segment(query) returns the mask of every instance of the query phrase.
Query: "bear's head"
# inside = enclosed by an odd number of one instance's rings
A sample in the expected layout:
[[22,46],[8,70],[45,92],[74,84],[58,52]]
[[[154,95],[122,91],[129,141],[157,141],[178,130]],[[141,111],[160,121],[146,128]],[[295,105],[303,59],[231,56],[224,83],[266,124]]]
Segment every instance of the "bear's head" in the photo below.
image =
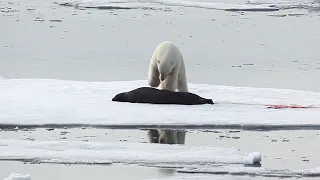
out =
[[161,82],[162,81],[166,79],[166,77],[172,73],[173,73],[173,69],[177,66],[177,61],[171,58],[170,59],[162,60],[161,59],[157,61],[158,70],[159,72]]

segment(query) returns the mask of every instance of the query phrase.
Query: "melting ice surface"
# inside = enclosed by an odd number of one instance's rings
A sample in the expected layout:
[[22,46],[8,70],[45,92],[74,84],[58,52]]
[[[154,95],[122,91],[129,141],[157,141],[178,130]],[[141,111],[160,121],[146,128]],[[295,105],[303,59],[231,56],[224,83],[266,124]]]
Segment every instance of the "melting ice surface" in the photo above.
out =
[[214,9],[218,10],[239,11],[277,11],[278,8],[266,6],[267,5],[262,5],[248,4],[250,5],[242,4],[229,4],[222,2],[222,3],[206,1],[208,2],[193,0],[55,0],[55,2],[61,5],[78,7],[87,8],[112,9],[118,9],[116,8],[124,9],[147,8],[156,8],[160,6],[160,5],[165,6],[193,7],[194,8]]
[[[144,104],[114,102],[110,100],[118,93],[131,90],[143,86],[147,86],[146,80],[132,81],[106,82],[81,82],[60,80],[40,79],[0,79],[0,124],[3,126],[29,125],[33,126],[52,125],[73,125],[77,126],[94,125],[96,126],[141,127],[160,125],[165,126],[185,126],[190,127],[204,126],[209,128],[213,126],[240,128],[281,128],[285,129],[305,127],[311,128],[316,127],[320,127],[320,108],[320,93],[285,89],[276,89],[226,86],[219,85],[189,84],[190,91],[206,98],[212,98],[216,105],[196,105],[192,106],[184,105],[166,105]],[[266,109],[265,104],[296,104],[317,107],[308,109]]]
[[244,153],[235,148],[226,148],[207,146],[194,147],[186,145],[172,145],[148,143],[111,142],[93,142],[71,141],[36,141],[0,139],[0,159],[5,160],[23,160],[49,163],[94,164],[128,163],[152,165],[158,164],[163,165],[178,164],[181,166],[192,164],[193,165],[207,163],[238,164],[243,164],[245,159],[251,158],[250,162],[256,163],[261,161],[261,157],[260,153]]

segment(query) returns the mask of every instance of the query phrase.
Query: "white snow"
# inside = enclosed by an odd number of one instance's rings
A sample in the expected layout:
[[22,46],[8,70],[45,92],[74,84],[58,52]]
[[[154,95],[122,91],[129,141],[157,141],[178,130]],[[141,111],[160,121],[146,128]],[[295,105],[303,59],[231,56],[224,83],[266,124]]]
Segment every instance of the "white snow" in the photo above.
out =
[[261,156],[260,152],[253,152],[243,157],[243,163],[248,165],[256,163],[261,161]]
[[207,166],[209,167],[198,167],[200,168],[195,167],[191,168],[189,167],[181,169],[176,170],[181,173],[193,173],[220,174],[238,175],[242,176],[245,175],[254,176],[275,177],[279,177],[283,178],[288,177],[319,177],[320,175],[320,167],[313,168],[309,169],[296,170],[282,169],[274,169],[259,167],[244,167],[222,166],[218,167],[212,166],[213,167]]
[[302,109],[267,109],[264,104],[296,104],[310,106],[320,107],[320,93],[294,90],[242,87],[236,87],[217,85],[193,84],[189,84],[190,91],[206,98],[212,98],[216,105],[196,105],[192,106],[182,105],[166,105],[144,104],[114,102],[110,100],[118,93],[131,90],[143,86],[147,86],[146,80],[134,81],[104,82],[81,82],[60,80],[40,79],[2,79],[0,82],[0,124],[5,125],[46,125],[50,124],[57,125],[115,125],[119,126],[172,125],[188,126],[213,125],[227,126],[234,125],[244,127],[249,126],[258,128],[280,126],[287,127],[308,125],[320,127],[320,112],[319,108]]
[[186,145],[169,145],[165,144],[143,143],[115,142],[93,142],[71,141],[39,141],[17,140],[4,139],[0,138],[0,159],[5,160],[26,160],[39,162],[56,163],[76,163],[93,164],[128,163],[145,164],[150,166],[158,164],[167,164],[167,165],[179,163],[181,165],[211,163],[243,164],[243,158],[246,154],[235,148],[227,148],[207,146],[194,147]]
[[11,173],[9,177],[4,179],[5,180],[31,180],[31,178],[29,174],[23,174]]
[[254,11],[274,11],[279,9],[277,8],[271,7],[263,5],[254,5],[236,4],[216,3],[208,1],[208,2],[192,0],[146,0],[142,1],[136,0],[56,0],[55,2],[59,4],[64,4],[71,5],[76,7],[91,8],[108,8],[106,7],[113,8],[155,8],[160,6],[158,5],[173,6],[185,7],[202,8],[208,9],[225,10],[231,10]]

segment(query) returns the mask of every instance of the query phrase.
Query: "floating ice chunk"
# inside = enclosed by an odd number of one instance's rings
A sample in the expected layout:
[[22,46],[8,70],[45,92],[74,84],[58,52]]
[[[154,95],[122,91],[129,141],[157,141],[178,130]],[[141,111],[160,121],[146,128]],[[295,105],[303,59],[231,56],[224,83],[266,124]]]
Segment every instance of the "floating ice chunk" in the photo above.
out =
[[243,157],[243,163],[246,165],[250,165],[258,163],[261,161],[261,153],[259,152],[253,152]]
[[142,143],[116,142],[96,142],[62,141],[40,141],[14,140],[4,139],[0,138],[0,159],[21,160],[41,163],[70,163],[99,164],[111,162],[118,163],[124,163],[145,164],[151,166],[157,164],[162,164],[172,165],[179,164],[183,165],[196,164],[202,164],[206,163],[211,164],[219,163],[228,164],[241,164],[243,157],[245,154],[237,149],[233,148],[228,148],[205,146],[196,147],[185,145],[170,145],[164,144]]
[[42,79],[4,79],[0,81],[0,124],[4,126],[9,124],[13,128],[17,126],[21,129],[26,125],[37,126],[35,127],[55,125],[66,126],[110,126],[125,127],[168,126],[166,127],[179,125],[180,127],[189,126],[216,127],[261,129],[266,128],[270,129],[275,128],[280,128],[284,129],[293,128],[320,128],[320,122],[319,120],[320,112],[319,108],[299,109],[267,109],[265,104],[297,104],[305,106],[320,106],[320,93],[304,91],[264,88],[237,87],[217,85],[195,84],[189,83],[190,91],[206,98],[213,98],[215,105],[201,105],[197,106],[179,105],[165,105],[145,104],[123,103],[110,101],[118,93],[134,89],[143,86],[147,86],[147,81],[90,82],[81,82],[60,80]]
[[31,180],[31,176],[28,174],[21,174],[11,173],[9,177],[4,179],[5,180]]

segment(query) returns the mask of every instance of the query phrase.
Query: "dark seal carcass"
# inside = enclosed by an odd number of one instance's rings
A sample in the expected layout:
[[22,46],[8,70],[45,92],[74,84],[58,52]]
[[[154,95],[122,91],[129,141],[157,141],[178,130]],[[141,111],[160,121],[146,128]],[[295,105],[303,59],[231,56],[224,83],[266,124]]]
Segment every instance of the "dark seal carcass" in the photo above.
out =
[[201,97],[196,94],[188,92],[176,92],[164,89],[162,90],[150,87],[142,87],[135,89],[128,92],[125,92],[117,94],[112,100],[113,101],[123,102],[138,103],[162,104],[170,104],[191,105],[212,104],[214,104],[212,100],[213,99],[208,99]]

